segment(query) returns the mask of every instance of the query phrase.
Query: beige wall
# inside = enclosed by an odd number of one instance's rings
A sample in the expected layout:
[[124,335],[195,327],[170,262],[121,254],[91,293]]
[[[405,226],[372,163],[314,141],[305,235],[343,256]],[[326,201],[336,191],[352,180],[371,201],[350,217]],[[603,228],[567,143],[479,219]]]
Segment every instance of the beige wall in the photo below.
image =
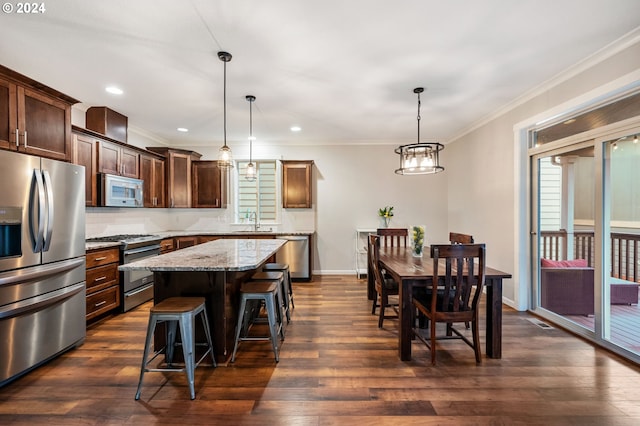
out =
[[534,123],[560,112],[559,106],[578,107],[591,100],[585,99],[585,94],[594,93],[605,94],[614,89],[615,81],[629,82],[627,76],[636,74],[640,68],[640,43],[636,42],[621,51],[586,69],[582,70],[573,77],[537,94],[529,100],[496,117],[447,145],[448,161],[448,225],[450,229],[473,234],[476,240],[487,244],[488,265],[514,274],[514,279],[505,281],[504,290],[505,302],[520,309],[527,309],[529,278],[526,270],[528,259],[528,226],[526,222],[527,160],[526,148],[514,134],[514,126],[528,122]]

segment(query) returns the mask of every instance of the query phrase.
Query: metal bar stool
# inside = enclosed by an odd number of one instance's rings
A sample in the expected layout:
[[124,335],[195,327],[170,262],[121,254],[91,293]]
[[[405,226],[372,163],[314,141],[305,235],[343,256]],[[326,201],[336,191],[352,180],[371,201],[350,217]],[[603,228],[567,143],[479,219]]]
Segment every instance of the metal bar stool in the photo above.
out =
[[[214,355],[209,324],[205,309],[205,299],[201,297],[174,297],[168,298],[153,306],[150,310],[150,315],[139,381],[135,399],[139,400],[145,372],[163,372],[168,371],[179,372],[186,371],[191,400],[195,399],[194,378],[194,370],[204,359],[207,355],[211,356],[213,367],[217,366]],[[162,322],[167,322],[166,343],[164,347],[154,352],[152,357],[148,360],[156,325]],[[195,343],[195,317],[200,314],[204,331],[207,342]],[[184,367],[176,368],[173,363],[174,348],[179,345],[183,347]],[[159,355],[165,352],[166,363],[159,363],[167,367],[148,368],[149,364]],[[195,361],[195,346],[204,346],[208,349],[196,363]],[[176,333],[178,324],[182,342],[176,342]]]
[[[278,289],[279,285],[273,281],[249,281],[242,284],[240,289],[241,297],[240,307],[238,313],[238,319],[234,349],[232,355],[231,362],[235,362],[236,353],[240,341],[260,341],[269,340],[271,341],[276,362],[279,362],[278,335],[278,329],[276,309],[279,303],[277,299]],[[250,314],[250,310],[247,307],[247,302],[254,300],[260,302],[264,302],[266,310],[270,336],[248,336],[248,326],[244,336],[241,336],[245,320],[245,316]]]
[[284,273],[285,286],[287,290],[288,298],[288,304],[290,301],[290,308],[291,310],[295,308],[293,296],[293,288],[290,273],[289,265],[284,263],[266,263],[263,267],[263,271],[280,271]]
[[[273,281],[278,283],[278,296],[281,308],[278,312],[281,322],[284,328],[283,312],[288,324],[290,321],[289,298],[284,272],[278,271],[261,271],[253,274],[250,281]],[[284,330],[282,333],[284,339]]]

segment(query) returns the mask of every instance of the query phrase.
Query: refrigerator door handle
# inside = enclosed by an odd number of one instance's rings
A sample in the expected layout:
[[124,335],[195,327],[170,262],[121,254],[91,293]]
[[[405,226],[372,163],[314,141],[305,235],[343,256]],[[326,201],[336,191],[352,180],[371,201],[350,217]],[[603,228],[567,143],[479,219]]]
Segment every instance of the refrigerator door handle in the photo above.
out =
[[[45,216],[44,212],[45,206],[44,187],[42,175],[39,169],[34,169],[34,176],[36,184],[38,201],[38,223],[37,234],[32,230],[32,235],[36,234],[34,244],[34,253],[42,251],[44,234],[45,220]],[[33,214],[33,208],[30,208],[30,215]],[[33,227],[33,220],[30,220],[30,226]],[[33,197],[30,201],[33,202]]]
[[47,198],[47,205],[46,203],[47,211],[46,236],[44,238],[44,242],[43,251],[48,251],[50,247],[52,234],[53,230],[54,216],[54,204],[53,187],[50,175],[48,171],[44,170],[43,172],[45,187]]

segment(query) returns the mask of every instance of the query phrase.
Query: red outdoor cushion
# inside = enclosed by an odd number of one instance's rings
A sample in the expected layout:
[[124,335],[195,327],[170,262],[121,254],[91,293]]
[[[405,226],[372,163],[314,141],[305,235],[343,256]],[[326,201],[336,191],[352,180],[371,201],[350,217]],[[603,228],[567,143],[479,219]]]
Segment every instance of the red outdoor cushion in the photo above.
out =
[[576,267],[588,267],[587,259],[582,259],[566,260],[558,261],[542,258],[541,259],[541,267],[567,268]]

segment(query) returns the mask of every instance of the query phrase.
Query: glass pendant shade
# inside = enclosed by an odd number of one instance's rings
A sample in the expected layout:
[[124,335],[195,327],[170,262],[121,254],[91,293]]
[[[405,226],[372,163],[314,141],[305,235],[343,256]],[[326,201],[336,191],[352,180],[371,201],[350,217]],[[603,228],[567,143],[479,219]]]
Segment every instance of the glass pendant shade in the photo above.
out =
[[418,134],[417,143],[402,145],[395,149],[394,152],[399,155],[400,166],[394,173],[401,175],[411,175],[434,174],[443,171],[444,167],[440,165],[439,153],[444,149],[444,145],[436,142],[420,142],[420,108],[421,104],[420,99],[420,94],[425,90],[422,88],[417,88],[413,90],[418,96],[418,113],[417,117],[418,125]]
[[247,164],[245,176],[246,180],[251,181],[255,181],[256,177],[256,170],[255,166],[251,161]]
[[223,169],[233,167],[233,163],[232,152],[230,148],[225,144],[224,146],[219,149],[218,158],[218,167]]

